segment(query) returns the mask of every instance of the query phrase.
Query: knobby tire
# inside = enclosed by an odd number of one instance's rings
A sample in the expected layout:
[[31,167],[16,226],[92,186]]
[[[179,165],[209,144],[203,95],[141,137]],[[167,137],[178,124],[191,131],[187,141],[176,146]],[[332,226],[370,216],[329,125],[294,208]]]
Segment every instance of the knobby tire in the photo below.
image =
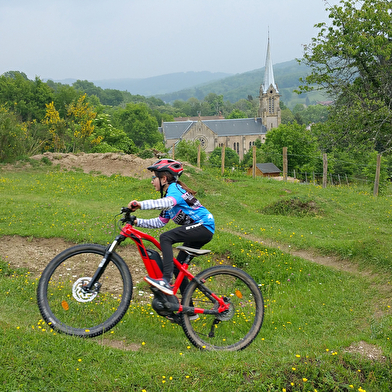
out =
[[132,295],[133,286],[130,272],[125,262],[117,253],[113,252],[108,265],[105,271],[99,280],[101,287],[95,297],[87,295],[80,289],[87,280],[93,276],[105,253],[106,247],[95,244],[85,244],[72,247],[57,255],[47,266],[43,272],[38,285],[37,295],[38,305],[42,316],[50,328],[66,334],[84,337],[92,337],[100,335],[114,327],[122,318],[128,309]]
[[[198,274],[196,278],[219,297],[226,297],[230,304],[229,310],[217,316],[205,314],[199,314],[198,320],[190,320],[188,315],[182,314],[182,326],[186,335],[193,345],[201,349],[235,351],[244,349],[256,338],[262,325],[264,314],[264,308],[263,297],[257,284],[247,273],[237,268],[229,266],[215,266],[207,269]],[[198,286],[195,280],[191,280],[187,288],[182,301],[183,305],[213,310],[218,306]]]

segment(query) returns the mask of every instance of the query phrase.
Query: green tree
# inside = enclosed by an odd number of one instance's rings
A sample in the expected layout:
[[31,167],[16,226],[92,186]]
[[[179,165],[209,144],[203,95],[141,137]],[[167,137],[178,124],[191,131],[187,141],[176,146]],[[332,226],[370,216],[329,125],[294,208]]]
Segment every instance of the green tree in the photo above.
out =
[[34,120],[41,121],[45,116],[45,105],[53,101],[53,91],[45,82],[44,84],[37,76],[34,81],[27,79],[26,75],[22,73],[14,71],[15,72],[7,72],[0,77],[0,103],[18,115],[22,121],[29,121]]
[[[197,165],[198,150],[200,142],[198,140],[194,141],[181,140],[175,147],[175,155],[176,159],[186,161],[194,165]],[[200,159],[200,164],[203,165],[205,161],[206,157],[205,151],[201,148]]]
[[6,161],[11,162],[23,154],[22,145],[22,141],[24,137],[24,133],[22,125],[18,120],[15,114],[11,112],[6,108],[4,106],[0,106],[0,162],[4,162]]
[[267,133],[265,142],[262,147],[262,150],[265,155],[265,159],[273,163],[278,167],[283,168],[283,159],[282,155],[283,147],[287,147],[288,160],[290,170],[311,171],[317,171],[319,168],[321,154],[318,145],[316,138],[312,135],[311,131],[307,130],[305,126],[296,123],[286,124],[282,124],[277,128],[272,129]]
[[94,138],[101,137],[101,142],[97,145],[92,148],[92,152],[117,152],[121,151],[129,154],[136,153],[137,149],[134,143],[127,135],[124,131],[116,128],[111,124],[111,117],[109,114],[101,113],[94,119]]
[[[225,167],[228,168],[239,165],[239,157],[237,153],[233,150],[231,148],[225,147]],[[221,166],[222,158],[222,147],[218,147],[213,150],[209,156],[209,164],[216,167],[220,167]]]
[[[223,100],[223,95],[218,95],[215,93],[210,93],[204,98],[204,102],[208,104],[209,108],[209,113],[206,115],[219,115],[221,112],[224,105]],[[204,113],[203,111],[203,115],[205,115]]]
[[146,148],[153,146],[157,143],[163,141],[163,136],[158,130],[158,124],[156,118],[151,114],[147,105],[142,103],[138,104],[134,104],[128,103],[125,108],[121,108],[113,113],[113,124],[116,128],[123,129],[128,136],[135,144],[139,148],[143,147]]
[[391,0],[344,0],[338,5],[326,8],[332,23],[329,27],[325,22],[316,25],[320,32],[305,49],[304,57],[301,62],[311,67],[312,71],[305,79],[305,84],[300,87],[301,91],[309,91],[314,88],[323,90],[335,100],[334,110],[331,114],[331,120],[334,124],[331,128],[330,137],[332,143],[346,142],[351,145],[371,140],[375,149],[382,151],[392,150],[392,75],[390,71],[392,66],[392,43]]
[[225,117],[228,119],[233,119],[248,118],[248,116],[243,112],[237,109],[233,109],[229,115]]

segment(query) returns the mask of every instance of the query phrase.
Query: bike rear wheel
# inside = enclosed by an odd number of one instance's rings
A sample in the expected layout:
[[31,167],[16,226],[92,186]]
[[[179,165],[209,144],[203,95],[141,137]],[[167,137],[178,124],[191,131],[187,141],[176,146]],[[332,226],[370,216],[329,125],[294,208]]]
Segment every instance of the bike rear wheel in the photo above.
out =
[[129,307],[133,288],[131,275],[125,261],[116,253],[112,253],[109,263],[99,281],[100,287],[95,288],[93,292],[88,293],[83,290],[83,286],[89,282],[97,269],[105,254],[106,247],[95,244],[85,244],[72,247],[57,255],[48,265],[43,272],[38,285],[37,298],[40,311],[45,321],[55,330],[71,335],[75,335],[83,337],[92,337],[97,336],[109,330],[119,322]]
[[[229,266],[217,266],[204,270],[195,277],[206,287],[219,297],[223,297],[230,305],[228,310],[218,315],[199,314],[199,318],[191,321],[188,315],[182,314],[182,326],[187,337],[196,347],[209,350],[223,350],[232,351],[241,350],[248,346],[257,336],[262,325],[264,314],[264,306],[262,294],[254,280],[245,272],[237,268]],[[204,293],[194,279],[188,286],[182,302],[184,306],[192,306],[212,310],[217,309],[217,302]]]

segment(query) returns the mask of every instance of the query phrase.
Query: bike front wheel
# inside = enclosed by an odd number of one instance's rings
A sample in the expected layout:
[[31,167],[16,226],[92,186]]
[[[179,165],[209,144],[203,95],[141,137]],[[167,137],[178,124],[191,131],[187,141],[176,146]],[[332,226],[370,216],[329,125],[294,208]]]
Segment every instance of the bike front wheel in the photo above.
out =
[[217,315],[199,314],[199,318],[192,321],[189,315],[182,314],[182,326],[187,337],[196,347],[209,350],[220,350],[235,351],[244,349],[256,338],[262,325],[264,314],[264,305],[262,295],[255,281],[245,272],[237,268],[229,266],[217,266],[204,270],[196,276],[197,280],[202,282],[201,286],[193,279],[189,284],[183,298],[183,305],[214,311],[218,309],[218,304],[203,287],[205,287],[229,304],[228,310]]
[[92,337],[97,336],[109,330],[119,322],[129,307],[133,288],[131,275],[125,262],[118,254],[113,252],[108,265],[92,291],[86,292],[83,288],[93,277],[105,254],[106,247],[95,244],[85,244],[72,247],[57,255],[48,265],[43,272],[38,285],[37,296],[38,304],[41,314],[50,327],[66,334],[84,337]]

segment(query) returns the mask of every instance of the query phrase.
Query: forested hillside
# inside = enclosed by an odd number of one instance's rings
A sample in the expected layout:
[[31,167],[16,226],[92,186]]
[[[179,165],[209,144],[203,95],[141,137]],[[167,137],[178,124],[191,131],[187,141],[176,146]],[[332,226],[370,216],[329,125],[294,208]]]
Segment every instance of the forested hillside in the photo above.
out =
[[[171,103],[177,100],[182,100],[187,101],[189,98],[194,97],[200,100],[210,93],[214,93],[218,95],[223,95],[223,101],[227,100],[234,103],[242,99],[248,99],[249,96],[255,98],[259,96],[259,89],[264,80],[265,67],[259,69],[227,77],[213,82],[195,86],[191,88],[181,90],[173,93],[159,95],[154,95],[166,102]],[[310,71],[309,67],[300,64],[295,60],[274,65],[274,71],[275,81],[278,85],[279,91],[282,96],[281,99],[288,108],[293,109],[296,104],[300,103],[307,104],[315,104],[319,101],[324,101],[326,97],[317,92],[306,93],[299,95],[294,92],[300,84],[299,78],[305,78]]]

